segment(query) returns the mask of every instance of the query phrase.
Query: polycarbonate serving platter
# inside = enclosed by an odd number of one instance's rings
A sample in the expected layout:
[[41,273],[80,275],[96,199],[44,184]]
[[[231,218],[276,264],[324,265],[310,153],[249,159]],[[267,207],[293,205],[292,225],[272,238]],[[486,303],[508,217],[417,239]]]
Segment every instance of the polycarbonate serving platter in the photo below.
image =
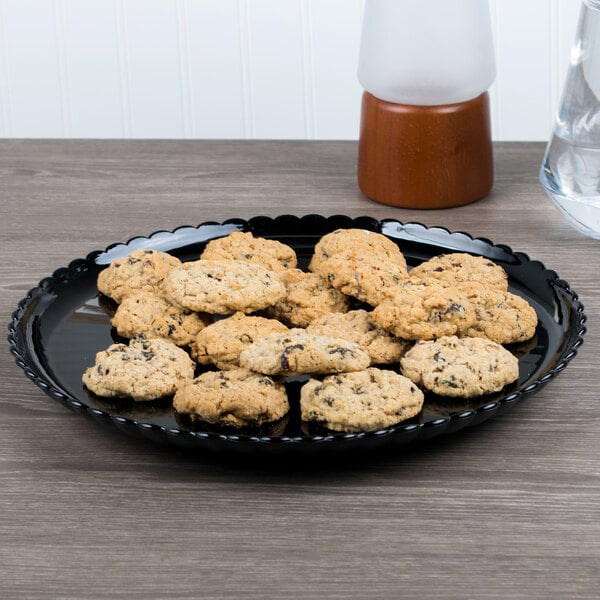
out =
[[[248,220],[231,219],[222,223],[206,222],[196,226],[184,226],[171,231],[158,231],[147,237],[137,237],[75,260],[41,281],[19,304],[9,326],[9,343],[17,364],[32,381],[52,398],[81,413],[134,435],[187,448],[223,451],[264,452],[268,453],[342,451],[404,444],[458,431],[464,427],[477,425],[538,391],[557,376],[576,355],[586,333],[584,308],[567,282],[541,263],[506,246],[460,232],[390,219],[378,220],[368,217],[306,215],[302,217],[283,215],[275,218],[258,216]],[[97,274],[113,260],[140,248],[150,248],[171,253],[184,261],[197,259],[208,241],[239,230],[286,243],[296,250],[300,267],[306,268],[316,242],[325,234],[339,228],[361,228],[381,233],[397,243],[411,267],[436,255],[451,252],[464,252],[489,258],[503,267],[509,275],[509,289],[527,300],[536,309],[539,323],[533,340],[509,348],[519,357],[520,373],[518,381],[494,395],[464,400],[427,396],[421,413],[411,420],[377,431],[343,434],[300,423],[298,403],[302,378],[291,378],[286,381],[291,407],[290,415],[281,422],[258,429],[226,430],[187,422],[173,411],[170,398],[152,402],[100,398],[88,392],[81,383],[82,372],[94,362],[95,354],[118,339],[109,322],[111,307],[96,291]]]

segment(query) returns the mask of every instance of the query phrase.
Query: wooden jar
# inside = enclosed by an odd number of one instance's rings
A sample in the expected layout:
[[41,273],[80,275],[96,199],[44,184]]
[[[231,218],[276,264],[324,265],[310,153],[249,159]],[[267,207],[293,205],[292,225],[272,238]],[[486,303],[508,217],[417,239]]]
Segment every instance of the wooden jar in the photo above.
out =
[[480,199],[489,193],[493,184],[493,158],[490,125],[489,98],[487,91],[470,101],[438,106],[410,106],[383,101],[364,91],[362,102],[361,123],[358,162],[358,185],[366,196],[380,203],[406,208],[435,209],[464,205]]

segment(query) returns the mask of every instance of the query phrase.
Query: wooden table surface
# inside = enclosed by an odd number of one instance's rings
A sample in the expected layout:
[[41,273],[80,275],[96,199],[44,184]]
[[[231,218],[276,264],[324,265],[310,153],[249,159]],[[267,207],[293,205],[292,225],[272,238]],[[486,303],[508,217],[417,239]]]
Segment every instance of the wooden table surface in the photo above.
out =
[[598,394],[600,295],[600,243],[578,234],[560,216],[537,183],[544,146],[537,143],[503,143],[495,146],[496,177],[493,194],[478,203],[455,209],[423,212],[390,208],[362,198],[356,184],[356,146],[355,142],[51,141],[0,141],[1,320],[7,324],[17,303],[43,276],[92,250],[158,230],[235,217],[306,213],[365,215],[444,226],[509,245],[554,268],[578,292],[588,314],[588,332],[578,356],[560,376],[541,391],[480,426],[382,454],[315,464],[272,464],[259,459],[236,462],[134,439],[74,413],[36,388],[15,365],[5,340],[0,355],[0,598],[96,598],[447,598],[599,598],[600,591],[600,401]]

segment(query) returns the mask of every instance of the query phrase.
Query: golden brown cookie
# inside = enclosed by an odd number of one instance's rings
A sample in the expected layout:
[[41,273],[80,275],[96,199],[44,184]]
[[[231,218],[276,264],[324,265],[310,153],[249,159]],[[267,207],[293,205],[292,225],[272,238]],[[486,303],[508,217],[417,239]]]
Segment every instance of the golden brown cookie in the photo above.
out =
[[310,271],[317,273],[331,285],[342,292],[374,306],[381,302],[389,290],[393,289],[408,277],[406,261],[397,245],[382,234],[360,229],[340,229],[322,237],[316,245],[309,267]]
[[361,371],[326,376],[322,380],[310,379],[301,389],[301,415],[303,421],[319,423],[332,430],[351,432],[370,431],[388,427],[415,416],[421,411],[424,399],[423,393],[407,378],[393,371],[370,367]]
[[276,303],[266,309],[265,314],[272,318],[278,319],[292,327],[306,327],[315,319],[327,314],[345,312],[349,309],[350,301],[349,297],[329,285],[325,280],[315,273],[307,273],[297,269],[291,269],[281,273],[280,278],[286,288],[286,295]]
[[282,333],[287,331],[287,327],[277,320],[255,316],[248,316],[240,311],[227,318],[218,320],[200,331],[193,346],[193,356],[200,364],[214,364],[221,369],[230,369],[239,368],[239,357],[242,351],[250,344],[264,336],[273,333]]
[[333,313],[316,319],[307,327],[307,331],[316,335],[342,338],[357,344],[369,354],[372,365],[396,363],[408,348],[412,346],[412,342],[398,338],[389,332],[382,329],[373,321],[371,313],[360,309],[350,311],[346,313]]
[[171,270],[162,284],[168,299],[189,310],[214,314],[226,314],[237,311],[248,313],[263,309],[279,301],[285,294],[285,287],[279,280],[275,273],[258,264],[232,260],[200,260],[184,263],[181,267]]
[[99,273],[97,283],[98,291],[119,303],[126,297],[142,291],[153,293],[160,293],[160,286],[165,277],[172,269],[181,266],[181,261],[175,257],[165,253],[149,249],[141,249],[133,252],[124,257],[113,260],[108,267]]
[[194,363],[183,349],[166,340],[140,337],[132,340],[128,344],[114,344],[96,355],[95,365],[87,369],[82,378],[84,385],[91,391],[100,396],[109,397],[130,397],[137,401],[153,400],[174,394],[178,386],[186,380],[192,379],[194,375]]
[[463,335],[471,337],[483,337],[501,344],[510,344],[527,341],[534,336],[538,322],[537,315],[534,309],[526,300],[512,293],[489,289],[481,290],[478,296],[471,298],[476,314],[476,320],[474,324],[464,331]]
[[229,427],[252,427],[279,420],[289,412],[289,405],[285,386],[265,375],[253,373],[243,369],[236,369],[227,371],[207,372],[181,386],[174,395],[173,406],[177,412],[189,415],[192,419]]
[[200,258],[206,260],[237,260],[261,265],[270,270],[278,272],[297,267],[297,259],[295,251],[289,246],[278,241],[255,236],[250,232],[235,231],[225,237],[211,240],[207,245]]
[[508,277],[505,270],[488,258],[462,253],[451,253],[434,257],[414,267],[410,272],[411,277],[428,278],[433,278],[455,286],[464,283],[477,283],[483,285],[487,289],[495,289],[506,292],[508,288]]
[[257,340],[241,352],[240,359],[240,366],[256,372],[272,375],[297,375],[311,373],[333,373],[360,370],[369,366],[371,357],[356,344],[340,339],[314,335],[302,329],[296,328],[283,333],[270,334]]
[[212,317],[187,310],[172,304],[165,299],[149,292],[141,292],[124,298],[111,320],[111,325],[116,328],[119,335],[126,338],[132,338],[145,333],[147,338],[157,337],[169,340],[180,346],[186,346],[196,339],[197,334],[206,326],[213,321]]
[[399,287],[394,296],[383,301],[372,311],[372,318],[377,325],[400,338],[410,340],[430,340],[443,336],[461,333],[473,325],[476,317],[473,305],[463,292],[431,280],[418,284],[411,280],[406,285]]
[[431,341],[420,341],[401,358],[401,372],[421,388],[442,396],[473,397],[499,391],[508,384],[513,382],[519,377],[518,359],[502,346],[490,340],[481,338],[459,338],[455,336],[450,336]]

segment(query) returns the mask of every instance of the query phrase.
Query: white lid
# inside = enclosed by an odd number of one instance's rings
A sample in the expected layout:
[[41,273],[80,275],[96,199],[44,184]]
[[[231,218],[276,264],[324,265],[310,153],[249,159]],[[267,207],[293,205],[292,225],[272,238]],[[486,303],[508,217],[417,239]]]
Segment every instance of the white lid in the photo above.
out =
[[415,105],[435,105],[462,102],[476,97],[488,89],[495,77],[495,63],[488,0],[366,0],[365,6],[358,72],[359,81],[365,89],[380,99],[395,103]]

